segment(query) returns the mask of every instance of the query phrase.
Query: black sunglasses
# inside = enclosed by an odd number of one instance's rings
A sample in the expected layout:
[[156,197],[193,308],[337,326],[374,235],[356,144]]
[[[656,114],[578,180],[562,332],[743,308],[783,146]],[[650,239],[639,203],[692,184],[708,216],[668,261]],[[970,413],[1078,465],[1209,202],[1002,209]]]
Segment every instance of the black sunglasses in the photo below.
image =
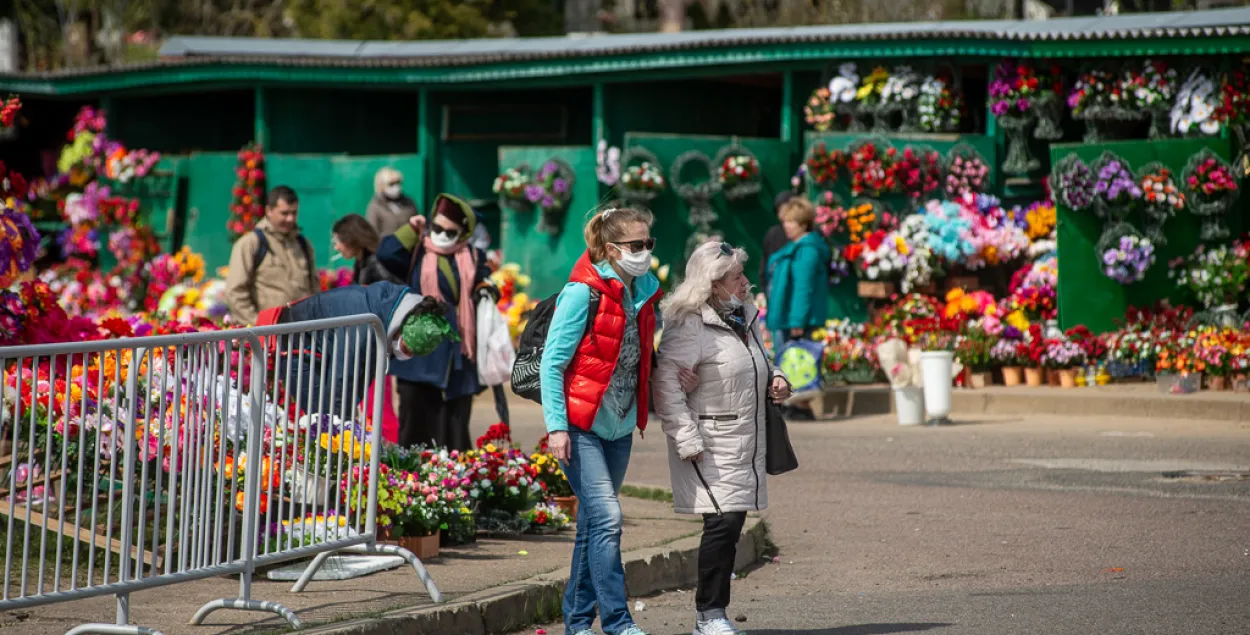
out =
[[657,241],[652,237],[644,240],[638,240],[623,242],[616,242],[610,243],[619,246],[628,246],[631,252],[637,252],[643,250],[653,250]]
[[720,242],[720,255],[728,257],[732,257],[734,254],[734,249],[729,243],[725,242]]
[[449,237],[450,238],[454,238],[458,237],[460,233],[460,229],[448,228],[435,224],[432,225],[430,230],[432,234],[441,234]]

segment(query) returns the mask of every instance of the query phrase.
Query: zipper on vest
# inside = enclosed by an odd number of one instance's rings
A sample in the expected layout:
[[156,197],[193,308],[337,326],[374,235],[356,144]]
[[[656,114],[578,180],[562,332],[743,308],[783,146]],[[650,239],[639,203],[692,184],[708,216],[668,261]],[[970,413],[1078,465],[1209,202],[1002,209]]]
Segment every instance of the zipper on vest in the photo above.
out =
[[[754,492],[755,510],[759,511],[759,495],[760,485],[757,461],[758,453],[759,419],[759,395],[757,394],[753,404],[754,411],[752,420],[753,424],[751,472],[754,482]],[[733,334],[735,339],[741,342],[751,358],[753,373],[753,385],[758,387],[759,381],[758,364],[748,342],[744,341],[737,337],[737,333],[727,326],[711,324],[712,327],[727,331]],[[755,341],[761,353],[765,354],[762,346],[758,341],[758,336],[754,328],[755,320],[752,320],[747,326],[751,339]]]

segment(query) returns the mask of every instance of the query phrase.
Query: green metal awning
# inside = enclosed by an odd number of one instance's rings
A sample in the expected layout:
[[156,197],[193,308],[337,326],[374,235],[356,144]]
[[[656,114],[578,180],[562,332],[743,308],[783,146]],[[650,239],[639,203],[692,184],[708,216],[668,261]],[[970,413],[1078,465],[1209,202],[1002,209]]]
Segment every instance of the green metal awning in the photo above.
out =
[[714,68],[745,72],[817,64],[832,60],[929,56],[1079,58],[1119,56],[1250,54],[1250,7],[1195,12],[1152,13],[1102,17],[1063,18],[1041,21],[977,21],[844,25],[610,35],[410,42],[194,37],[172,37],[162,48],[160,61],[117,67],[75,69],[45,73],[0,75],[0,90],[51,95],[106,93],[205,83],[256,83],[396,86],[495,83],[583,83],[590,78],[625,81],[650,78],[650,73],[690,71],[692,75]]

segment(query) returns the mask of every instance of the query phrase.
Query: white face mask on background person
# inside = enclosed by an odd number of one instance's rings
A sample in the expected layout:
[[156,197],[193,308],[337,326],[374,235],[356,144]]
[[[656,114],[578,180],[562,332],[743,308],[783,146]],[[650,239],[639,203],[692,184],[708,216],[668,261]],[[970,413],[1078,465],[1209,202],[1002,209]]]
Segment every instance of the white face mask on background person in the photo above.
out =
[[730,293],[722,285],[722,289],[728,294],[728,297],[720,301],[722,307],[728,311],[735,311],[742,308],[744,306],[744,302],[741,298],[734,294]]
[[626,274],[636,278],[646,274],[650,270],[651,262],[651,250],[642,250],[635,252],[626,252],[621,249],[621,257],[618,261],[619,268]]
[[430,238],[435,247],[442,249],[450,248],[455,245],[457,241],[457,237],[451,237],[446,234],[437,232],[431,232]]
[[402,188],[400,184],[394,184],[388,185],[384,188],[384,194],[388,199],[395,200],[400,198],[402,194]]

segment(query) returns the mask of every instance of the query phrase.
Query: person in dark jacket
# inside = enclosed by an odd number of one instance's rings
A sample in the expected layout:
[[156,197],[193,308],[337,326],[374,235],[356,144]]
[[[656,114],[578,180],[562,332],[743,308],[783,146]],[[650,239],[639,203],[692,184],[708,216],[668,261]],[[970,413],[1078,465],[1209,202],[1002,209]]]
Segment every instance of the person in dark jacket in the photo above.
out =
[[[312,335],[298,334],[273,337],[265,344],[274,355],[274,372],[298,412],[332,415],[348,420],[352,415],[353,407],[363,401],[367,390],[375,380],[377,352],[369,347],[374,335],[368,325],[316,330]],[[258,326],[302,322],[370,313],[377,316],[385,326],[387,339],[387,357],[401,362],[423,352],[418,345],[404,338],[412,333],[406,326],[426,314],[444,315],[447,307],[433,298],[420,295],[405,286],[383,281],[369,286],[351,285],[316,294],[284,306],[262,311],[258,318]]]
[[428,230],[425,217],[414,216],[408,224],[382,240],[377,255],[379,260],[393,275],[402,276],[413,290],[448,303],[447,318],[460,339],[458,343],[444,342],[433,354],[394,365],[391,372],[397,379],[400,402],[399,444],[407,446],[432,443],[438,446],[461,450],[470,449],[469,421],[474,396],[483,391],[474,357],[476,352],[476,305],[484,293],[497,300],[497,292],[489,280],[490,271],[484,253],[468,244],[476,226],[476,215],[468,203],[454,196],[441,194],[434,200]]
[[354,261],[353,284],[366,285],[379,281],[386,281],[398,284],[402,284],[402,279],[391,274],[376,258],[376,253],[381,240],[378,234],[364,218],[356,214],[352,214],[339,219],[332,227],[333,246],[342,257]]
[[768,230],[763,240],[763,252],[759,268],[758,286],[759,292],[756,301],[761,301],[767,298],[769,283],[768,263],[772,255],[791,241],[786,235],[780,214],[782,206],[796,195],[792,190],[785,190],[778,194],[774,200],[775,211],[779,222]]

